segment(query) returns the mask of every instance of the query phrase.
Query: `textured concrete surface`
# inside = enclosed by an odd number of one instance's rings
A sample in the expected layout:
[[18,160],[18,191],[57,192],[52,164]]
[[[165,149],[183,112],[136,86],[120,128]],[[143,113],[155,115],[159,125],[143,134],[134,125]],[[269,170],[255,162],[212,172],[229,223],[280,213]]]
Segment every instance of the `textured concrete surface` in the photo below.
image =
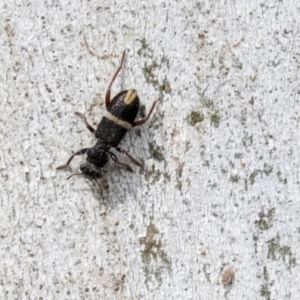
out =
[[[0,153],[0,233],[0,299],[298,299],[300,272],[299,131],[300,110],[299,95],[300,5],[295,1],[269,1],[265,4],[258,1],[177,1],[18,1],[0,1]],[[142,114],[148,111],[152,102],[160,96],[163,100],[148,123],[128,134],[120,145],[145,164],[143,170],[135,166],[133,175],[110,163],[101,184],[104,188],[102,197],[97,186],[79,176],[66,180],[67,176],[77,172],[84,157],[76,157],[68,170],[58,172],[55,168],[66,162],[73,151],[93,145],[95,139],[74,112],[82,112],[95,126],[103,114],[105,91],[125,48],[127,53],[124,69],[113,87],[113,95],[122,89],[137,88],[143,105]],[[127,158],[117,154],[123,162],[128,162]]]

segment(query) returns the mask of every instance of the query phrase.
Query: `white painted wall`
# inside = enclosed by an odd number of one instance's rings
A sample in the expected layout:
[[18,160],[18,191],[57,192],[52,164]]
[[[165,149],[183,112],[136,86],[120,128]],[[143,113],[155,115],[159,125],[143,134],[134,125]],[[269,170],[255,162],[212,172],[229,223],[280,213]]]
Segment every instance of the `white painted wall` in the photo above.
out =
[[[0,299],[295,299],[299,297],[300,223],[299,180],[299,122],[300,118],[299,87],[300,40],[299,35],[300,6],[296,1],[273,1],[264,4],[258,1],[113,1],[1,1],[0,6],[0,116],[0,205],[1,209],[0,230],[1,235]],[[127,53],[124,69],[113,88],[114,94],[122,89],[137,88],[146,112],[159,96],[163,98],[150,121],[139,129],[129,133],[120,145],[145,164],[144,171],[135,166],[133,175],[113,165],[108,166],[102,186],[109,185],[101,197],[98,187],[78,176],[66,181],[67,176],[77,171],[84,157],[76,157],[69,170],[57,172],[55,168],[66,161],[72,152],[96,142],[73,112],[80,111],[95,125],[104,113],[104,97],[107,86],[125,48]],[[233,284],[224,287],[219,280],[224,266],[231,266],[234,271]]]

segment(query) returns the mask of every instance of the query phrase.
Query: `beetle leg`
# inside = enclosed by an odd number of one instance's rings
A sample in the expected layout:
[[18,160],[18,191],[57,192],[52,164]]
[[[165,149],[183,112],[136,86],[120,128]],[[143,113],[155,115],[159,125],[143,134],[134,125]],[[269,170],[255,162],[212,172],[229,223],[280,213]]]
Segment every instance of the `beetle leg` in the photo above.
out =
[[134,158],[125,150],[121,148],[117,147],[115,149],[121,153],[124,154],[129,158],[136,164],[142,167],[142,164]]
[[82,155],[86,153],[89,149],[90,148],[85,148],[81,149],[73,154],[69,159],[65,165],[62,165],[56,168],[58,170],[64,169],[64,168],[68,167],[68,166],[72,160],[76,155]]
[[160,98],[158,99],[157,100],[153,102],[152,106],[147,116],[144,118],[134,122],[132,125],[132,127],[136,127],[141,125],[145,123],[149,118],[153,111],[155,107],[157,102],[161,100]]
[[98,185],[100,189],[101,197],[103,197],[102,189],[100,183],[95,179],[96,184]]
[[78,112],[76,112],[74,113],[78,116],[84,121],[87,128],[90,132],[94,133],[95,131],[95,130],[88,122],[85,116],[82,114]]
[[111,89],[111,87],[117,76],[120,71],[121,71],[123,62],[125,57],[125,50],[124,50],[122,55],[121,62],[114,75],[111,81],[107,90],[105,99],[106,109],[110,103]]
[[117,157],[111,152],[107,152],[107,153],[109,156],[114,162],[123,166],[128,170],[126,171],[133,172],[132,168],[128,165],[119,161]]

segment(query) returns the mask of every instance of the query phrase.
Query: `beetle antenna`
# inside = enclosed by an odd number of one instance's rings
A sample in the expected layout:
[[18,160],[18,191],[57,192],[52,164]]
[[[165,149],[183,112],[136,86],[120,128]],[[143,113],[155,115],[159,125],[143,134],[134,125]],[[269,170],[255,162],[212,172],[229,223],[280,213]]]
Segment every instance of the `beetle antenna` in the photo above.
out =
[[76,173],[74,174],[73,174],[68,177],[67,176],[67,180],[74,176],[79,175],[84,175],[81,173]]

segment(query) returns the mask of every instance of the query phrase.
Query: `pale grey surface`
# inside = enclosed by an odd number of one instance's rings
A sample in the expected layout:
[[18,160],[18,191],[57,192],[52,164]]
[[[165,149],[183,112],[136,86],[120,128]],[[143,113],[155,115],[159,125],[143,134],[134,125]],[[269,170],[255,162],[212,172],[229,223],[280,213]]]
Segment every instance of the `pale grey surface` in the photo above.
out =
[[[0,6],[0,63],[1,120],[0,125],[1,216],[0,225],[1,238],[0,299],[299,299],[300,226],[299,183],[299,92],[300,6],[296,0],[263,4],[258,1],[244,2],[152,1],[39,1],[1,1]],[[121,144],[145,164],[144,172],[135,166],[133,175],[111,165],[104,176],[110,188],[101,197],[97,186],[78,176],[66,181],[70,172],[76,172],[84,157],[74,159],[71,170],[57,172],[55,168],[66,161],[73,151],[93,144],[96,140],[73,113],[80,110],[95,125],[103,114],[105,90],[125,48],[127,52],[124,70],[113,88],[114,94],[123,89],[136,87],[147,112],[158,95],[163,98],[150,121],[138,130],[130,132]],[[233,284],[224,288],[219,275],[228,264],[235,272]]]

